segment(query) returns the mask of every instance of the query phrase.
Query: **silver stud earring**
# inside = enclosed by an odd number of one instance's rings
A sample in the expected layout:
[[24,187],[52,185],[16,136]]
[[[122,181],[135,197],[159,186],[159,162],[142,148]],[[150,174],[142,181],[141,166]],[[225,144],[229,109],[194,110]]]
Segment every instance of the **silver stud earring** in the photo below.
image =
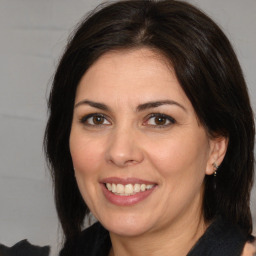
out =
[[219,167],[214,161],[213,166],[215,169],[214,173],[214,177],[218,176],[217,175],[217,171]]

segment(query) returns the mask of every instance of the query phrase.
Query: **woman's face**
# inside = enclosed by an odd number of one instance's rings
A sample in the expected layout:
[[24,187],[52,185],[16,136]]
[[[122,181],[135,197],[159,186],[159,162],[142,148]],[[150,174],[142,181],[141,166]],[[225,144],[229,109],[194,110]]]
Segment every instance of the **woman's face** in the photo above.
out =
[[168,228],[186,219],[192,219],[201,215],[204,176],[214,171],[212,165],[217,158],[215,141],[209,139],[204,129],[199,123],[192,105],[181,88],[173,71],[163,57],[146,48],[136,50],[109,52],[96,61],[84,75],[79,83],[76,95],[73,119],[70,137],[70,149],[79,189],[87,205],[96,218],[111,232],[116,234],[133,236]]

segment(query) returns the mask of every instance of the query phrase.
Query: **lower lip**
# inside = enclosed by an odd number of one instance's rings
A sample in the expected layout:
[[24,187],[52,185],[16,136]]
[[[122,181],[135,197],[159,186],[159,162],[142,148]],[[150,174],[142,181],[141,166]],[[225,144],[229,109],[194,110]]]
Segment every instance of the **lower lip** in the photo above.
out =
[[140,192],[133,195],[127,196],[123,196],[117,195],[111,192],[106,188],[105,184],[102,184],[103,192],[108,201],[113,204],[120,206],[129,206],[134,205],[142,201],[148,197],[154,190],[157,187],[155,186],[151,189]]

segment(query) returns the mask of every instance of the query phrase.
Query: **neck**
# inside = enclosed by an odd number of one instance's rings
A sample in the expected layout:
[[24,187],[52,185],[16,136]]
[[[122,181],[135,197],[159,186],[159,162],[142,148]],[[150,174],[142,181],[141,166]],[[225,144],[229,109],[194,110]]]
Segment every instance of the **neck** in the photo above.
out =
[[109,255],[112,256],[131,256],[129,255],[138,256],[147,255],[154,256],[156,255],[169,256],[173,255],[178,256],[183,256],[187,254],[196,242],[203,234],[207,227],[207,225],[204,220],[202,214],[198,214],[196,219],[191,213],[191,216],[186,216],[185,220],[181,221],[181,220],[175,221],[174,224],[163,229],[145,233],[139,236],[133,237],[123,237],[117,235],[110,232],[110,235],[112,244],[112,248]]

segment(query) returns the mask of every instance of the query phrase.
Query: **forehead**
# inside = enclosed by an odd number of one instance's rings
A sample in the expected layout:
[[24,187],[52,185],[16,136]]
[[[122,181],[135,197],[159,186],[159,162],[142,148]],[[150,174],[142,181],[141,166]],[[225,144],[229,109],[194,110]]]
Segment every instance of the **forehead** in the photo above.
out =
[[182,89],[177,79],[173,68],[165,57],[153,50],[146,48],[139,49],[112,51],[105,54],[98,59],[86,72],[83,76],[78,86],[76,98],[76,102],[85,98],[93,98],[94,100],[103,101],[110,104],[115,100],[120,100],[123,105],[126,102],[142,103],[145,101],[169,99],[172,100],[178,100],[189,104],[189,101]]

